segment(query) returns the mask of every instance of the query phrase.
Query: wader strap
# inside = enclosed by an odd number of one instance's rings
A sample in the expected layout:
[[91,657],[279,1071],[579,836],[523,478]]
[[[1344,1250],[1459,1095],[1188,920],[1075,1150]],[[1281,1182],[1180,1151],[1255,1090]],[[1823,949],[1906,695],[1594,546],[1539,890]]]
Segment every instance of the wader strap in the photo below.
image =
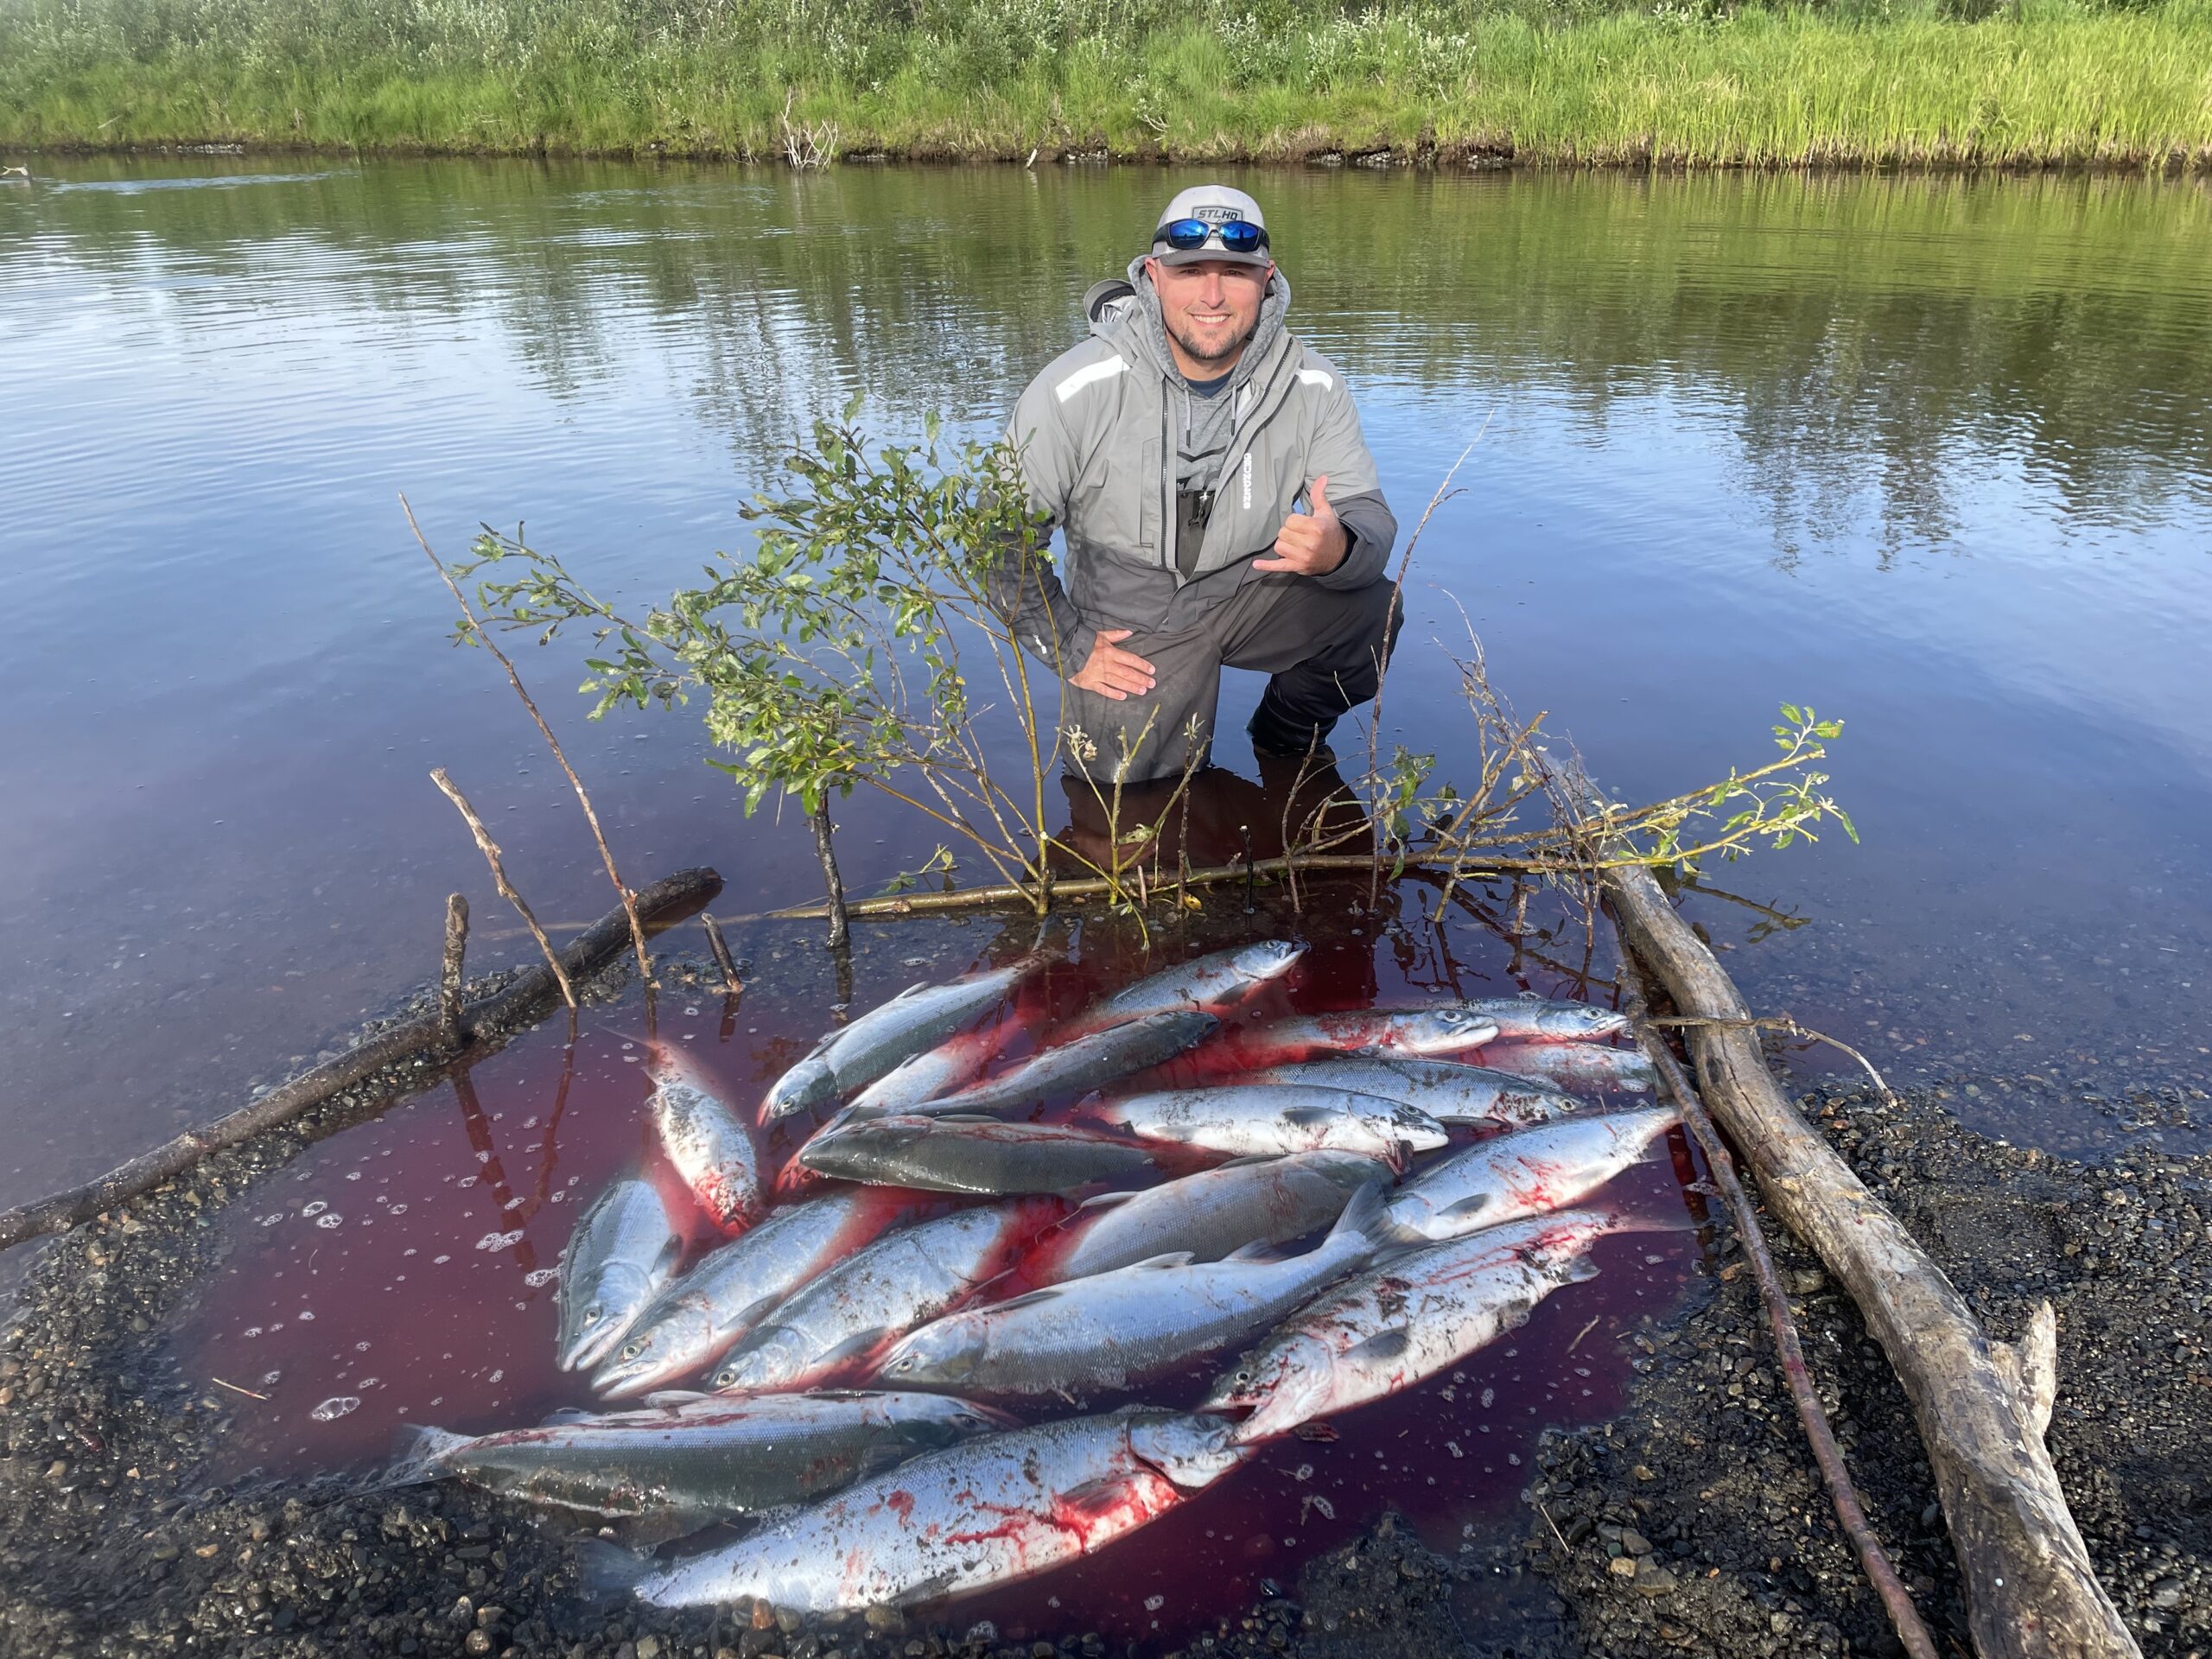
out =
[[1214,490],[1179,491],[1176,499],[1176,563],[1185,579],[1193,576],[1201,551],[1205,529],[1215,497]]

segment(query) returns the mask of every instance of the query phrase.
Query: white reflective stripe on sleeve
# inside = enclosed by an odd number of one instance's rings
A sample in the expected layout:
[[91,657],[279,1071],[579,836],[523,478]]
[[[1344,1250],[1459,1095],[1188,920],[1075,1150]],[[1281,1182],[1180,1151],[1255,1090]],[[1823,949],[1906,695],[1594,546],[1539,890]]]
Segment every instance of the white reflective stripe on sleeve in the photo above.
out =
[[1119,355],[1075,372],[1055,387],[1055,395],[1063,404],[1088,385],[1109,379],[1124,372],[1128,365]]
[[1300,384],[1317,385],[1325,390],[1333,387],[1333,378],[1325,371],[1308,369],[1302,369],[1297,372],[1297,379]]

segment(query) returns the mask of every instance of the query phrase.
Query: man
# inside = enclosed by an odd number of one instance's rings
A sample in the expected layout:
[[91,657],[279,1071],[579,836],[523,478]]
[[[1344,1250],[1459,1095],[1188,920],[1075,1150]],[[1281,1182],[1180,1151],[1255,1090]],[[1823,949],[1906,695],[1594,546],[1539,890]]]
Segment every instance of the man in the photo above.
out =
[[1102,781],[1136,782],[1175,775],[1208,755],[1224,664],[1272,675],[1249,728],[1259,756],[1330,759],[1325,741],[1340,715],[1374,696],[1399,621],[1384,567],[1397,531],[1340,373],[1285,329],[1290,289],[1273,262],[1259,205],[1243,192],[1213,184],[1183,191],[1166,206],[1147,254],[1085,297],[1093,337],[1056,359],[1022,394],[1009,427],[1033,506],[1065,531],[1067,591],[1050,568],[1027,571],[1020,596],[1006,601],[1020,639],[1064,680],[1061,723],[1070,769]]

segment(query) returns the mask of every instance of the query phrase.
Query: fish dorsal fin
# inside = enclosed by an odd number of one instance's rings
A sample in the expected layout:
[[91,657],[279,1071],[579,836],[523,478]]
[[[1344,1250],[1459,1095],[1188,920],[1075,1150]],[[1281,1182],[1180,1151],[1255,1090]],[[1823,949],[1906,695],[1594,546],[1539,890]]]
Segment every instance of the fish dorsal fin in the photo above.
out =
[[1489,1193],[1478,1193],[1460,1199],[1445,1207],[1437,1212],[1440,1218],[1456,1221],[1473,1216],[1492,1204],[1495,1195]]
[[1166,1270],[1188,1267],[1193,1263],[1195,1257],[1192,1252],[1186,1250],[1163,1254],[1131,1264],[1128,1271],[1148,1271]]
[[1216,1171],[1281,1162],[1281,1154],[1270,1153],[1248,1154],[1227,1160],[1213,1166]]
[[1267,1241],[1252,1241],[1230,1253],[1222,1260],[1233,1263],[1255,1264],[1275,1262],[1283,1258]]
[[640,1403],[645,1407],[657,1408],[671,1408],[720,1397],[706,1391],[675,1389],[649,1392],[642,1397]]
[[865,1355],[884,1340],[891,1333],[880,1327],[854,1333],[818,1356],[816,1363],[821,1366],[835,1366]]
[[1345,1351],[1346,1359],[1388,1361],[1403,1356],[1410,1344],[1409,1334],[1402,1327],[1380,1332],[1365,1339]]
[[1003,1127],[1007,1126],[1007,1120],[982,1111],[963,1111],[952,1113],[936,1113],[928,1115],[932,1122],[942,1124],[988,1124]]
[[894,1002],[910,999],[928,988],[929,982],[918,982],[900,992],[889,1001]]
[[1001,1302],[988,1304],[983,1311],[994,1313],[1042,1305],[1060,1299],[1064,1294],[1062,1287],[1048,1287],[1028,1292]]
[[1099,1194],[1083,1201],[1077,1209],[1084,1211],[1101,1211],[1122,1205],[1138,1195],[1134,1192],[1111,1192]]

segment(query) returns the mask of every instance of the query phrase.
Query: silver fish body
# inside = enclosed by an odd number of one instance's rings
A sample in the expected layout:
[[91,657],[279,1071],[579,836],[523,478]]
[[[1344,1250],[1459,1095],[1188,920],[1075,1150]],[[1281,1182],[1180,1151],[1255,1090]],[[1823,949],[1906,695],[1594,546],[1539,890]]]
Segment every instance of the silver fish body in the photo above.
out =
[[1585,1104],[1579,1098],[1524,1077],[1452,1060],[1375,1053],[1357,1053],[1269,1068],[1247,1076],[1246,1081],[1342,1089],[1391,1100],[1421,1109],[1441,1123],[1491,1126],[1540,1122],[1576,1110]]
[[1381,1183],[1370,1182],[1354,1196],[1325,1239],[1301,1255],[1281,1260],[1245,1252],[1204,1264],[1179,1253],[948,1315],[907,1335],[888,1352],[877,1373],[883,1386],[945,1388],[988,1395],[1078,1397],[1096,1390],[1121,1390],[1158,1378],[1264,1328],[1366,1260],[1376,1246],[1367,1232],[1381,1214]]
[[1652,1092],[1656,1084],[1656,1072],[1649,1058],[1636,1050],[1580,1041],[1499,1042],[1484,1050],[1483,1059],[1487,1066],[1573,1091]]
[[585,1551],[587,1589],[628,1588],[644,1601],[664,1606],[718,1605],[747,1595],[806,1614],[912,1604],[1027,1579],[1100,1549],[1156,1518],[1234,1468],[1244,1454],[1221,1417],[1133,1408],[1097,1416],[1057,1421],[969,1441],[864,1480],[836,1497],[766,1524],[752,1535],[719,1549],[645,1570],[605,1549]]
[[1007,1427],[1002,1416],[944,1394],[877,1392],[710,1399],[681,1408],[564,1417],[547,1425],[471,1438],[427,1427],[411,1432],[402,1479],[450,1478],[512,1497],[602,1516],[750,1512],[817,1498],[910,1458]]
[[1424,1172],[1397,1192],[1389,1205],[1389,1234],[1399,1243],[1438,1242],[1573,1204],[1641,1159],[1650,1145],[1678,1121],[1673,1107],[1655,1107],[1614,1113],[1586,1112],[1479,1141]]
[[908,1115],[847,1122],[816,1135],[798,1154],[800,1166],[818,1174],[855,1181],[935,1192],[995,1196],[1028,1193],[1058,1193],[1154,1169],[1153,1151],[1131,1141],[1079,1128],[958,1115]]
[[1122,1077],[1167,1060],[1199,1043],[1218,1028],[1219,1020],[1208,1012],[1184,1009],[1147,1014],[1046,1046],[1002,1073],[936,1100],[921,1109],[931,1112],[985,1113],[1030,1107],[1052,1096],[1089,1091]]
[[594,1365],[617,1344],[670,1278],[683,1246],[657,1192],[644,1180],[632,1178],[617,1181],[599,1196],[580,1218],[562,1256],[556,1299],[558,1325],[556,1363],[563,1371]]
[[1497,1024],[1500,1041],[1587,1041],[1619,1033],[1629,1028],[1627,1014],[1583,1002],[1523,996],[1462,1000],[1448,1004]]
[[1048,1239],[1040,1251],[1046,1264],[1025,1268],[1033,1284],[1059,1283],[1127,1267],[1167,1254],[1186,1252],[1194,1262],[1214,1262],[1253,1244],[1281,1244],[1335,1223],[1357,1188],[1386,1173],[1386,1165],[1366,1154],[1332,1149],[1242,1160],[1135,1192],[1112,1192],[1090,1200],[1067,1225],[1065,1240]]
[[1495,1040],[1498,1030],[1494,1021],[1456,1007],[1403,1010],[1350,1010],[1293,1017],[1255,1027],[1236,1034],[1230,1044],[1236,1053],[1259,1065],[1283,1065],[1312,1057],[1357,1050],[1378,1050],[1402,1055],[1423,1056],[1463,1052]]
[[649,1044],[649,1067],[655,1086],[649,1106],[664,1152],[709,1217],[726,1232],[749,1225],[762,1212],[766,1201],[763,1176],[751,1131],[716,1094],[709,1077],[684,1053],[668,1044]]
[[1217,1013],[1230,1007],[1288,972],[1305,954],[1306,946],[1281,941],[1269,941],[1206,954],[1148,976],[1092,1004],[1073,1024],[1077,1029],[1091,1029],[1157,1013],[1191,1009]]
[[893,1230],[834,1266],[780,1304],[730,1351],[711,1379],[715,1389],[762,1392],[808,1388],[846,1369],[860,1370],[896,1338],[944,1313],[982,1283],[1011,1266],[1019,1251],[1065,1211],[1056,1201],[1031,1199],[959,1212]]
[[764,1118],[777,1118],[830,1102],[840,1095],[866,1087],[909,1058],[925,1052],[995,1007],[1045,960],[1033,955],[1001,968],[976,973],[939,985],[918,984],[829,1034],[772,1086],[763,1103]]
[[1086,1108],[1087,1115],[1147,1140],[1167,1141],[1240,1156],[1325,1150],[1350,1151],[1402,1164],[1407,1153],[1437,1149],[1448,1143],[1447,1131],[1422,1109],[1346,1090],[1274,1084],[1228,1084],[1217,1087],[1166,1090],[1119,1097]]
[[693,1375],[717,1360],[785,1299],[912,1211],[880,1192],[863,1189],[837,1192],[779,1210],[757,1226],[708,1255],[687,1272],[668,1282],[590,1379],[595,1390],[612,1400],[632,1397]]
[[934,1047],[905,1061],[856,1094],[846,1109],[849,1117],[887,1116],[917,1109],[973,1082],[1021,1031],[1019,1023],[1011,1021],[975,1032],[957,1033]]
[[1577,1210],[1536,1217],[1400,1256],[1350,1278],[1294,1315],[1214,1385],[1208,1409],[1253,1408],[1236,1430],[1240,1441],[1256,1442],[1287,1433],[1311,1421],[1400,1392],[1440,1373],[1527,1319],[1533,1308],[1555,1289],[1595,1274],[1586,1256],[1592,1243],[1620,1224],[1613,1215]]

